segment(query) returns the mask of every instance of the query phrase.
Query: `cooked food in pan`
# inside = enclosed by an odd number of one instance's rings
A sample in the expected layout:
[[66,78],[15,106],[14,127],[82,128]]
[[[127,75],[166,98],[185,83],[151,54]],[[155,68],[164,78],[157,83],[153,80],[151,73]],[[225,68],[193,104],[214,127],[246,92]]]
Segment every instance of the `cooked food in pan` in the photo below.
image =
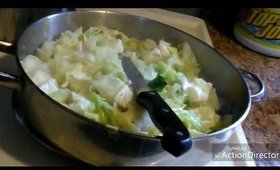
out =
[[206,134],[220,127],[221,125],[220,116],[216,113],[219,108],[219,103],[215,89],[212,84],[199,77],[199,65],[188,43],[188,42],[176,46],[162,39],[159,42],[149,39],[142,40],[129,37],[117,30],[110,29],[103,26],[91,27],[85,31],[81,28],[74,31],[66,31],[62,33],[59,38],[53,41],[46,41],[35,53],[29,55],[21,61],[25,70],[34,83],[44,92],[62,105],[91,120],[96,121],[102,124],[126,130],[133,132],[144,133],[152,136],[161,135],[159,131],[152,122],[147,112],[137,104],[133,98],[134,94],[130,82],[123,70],[119,54],[123,54],[129,57],[149,84],[152,89],[158,91],[162,97],[169,105],[190,131],[193,136]]

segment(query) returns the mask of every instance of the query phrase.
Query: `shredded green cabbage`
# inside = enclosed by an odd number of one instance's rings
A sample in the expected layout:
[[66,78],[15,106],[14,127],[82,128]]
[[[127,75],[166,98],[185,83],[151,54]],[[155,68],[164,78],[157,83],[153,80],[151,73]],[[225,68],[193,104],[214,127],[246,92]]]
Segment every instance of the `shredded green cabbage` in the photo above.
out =
[[191,132],[193,136],[206,134],[214,130],[219,126],[221,117],[215,112],[219,109],[218,97],[212,84],[199,77],[199,65],[192,50],[187,42],[178,46],[174,46],[164,40],[157,42],[150,39],[142,40],[128,37],[119,31],[107,28],[103,26],[91,27],[85,31],[81,28],[71,31],[64,31],[57,40],[51,41],[47,41],[39,48],[35,54],[26,56],[21,62],[25,70],[34,82],[37,85],[47,94],[58,102],[81,115],[93,120],[101,123],[130,131],[148,134],[152,136],[161,135],[159,130],[155,127],[146,111],[134,102],[133,93],[130,83],[123,70],[119,56],[120,53],[130,57],[143,76],[149,83],[153,90],[157,90]]

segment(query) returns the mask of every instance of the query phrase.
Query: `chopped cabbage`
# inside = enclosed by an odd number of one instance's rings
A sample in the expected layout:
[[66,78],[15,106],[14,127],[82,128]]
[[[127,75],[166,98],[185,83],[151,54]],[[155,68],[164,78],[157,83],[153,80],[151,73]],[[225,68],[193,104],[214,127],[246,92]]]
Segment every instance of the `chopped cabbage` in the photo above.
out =
[[152,89],[157,91],[170,106],[190,131],[193,136],[206,134],[220,127],[220,117],[216,112],[219,108],[219,102],[215,89],[212,84],[199,77],[199,65],[191,48],[188,42],[176,46],[162,39],[157,42],[150,39],[142,40],[128,37],[121,32],[117,30],[110,29],[103,26],[91,27],[85,31],[81,28],[71,31],[64,31],[57,40],[44,42],[41,48],[38,48],[35,55],[28,55],[21,62],[26,72],[34,82],[43,91],[58,102],[79,114],[91,120],[96,121],[102,124],[119,128],[134,132],[148,134],[152,136],[161,135],[160,131],[154,125],[148,113],[135,102],[134,96],[131,84],[123,70],[119,56],[121,53],[129,57],[139,70],[143,76],[149,83]]

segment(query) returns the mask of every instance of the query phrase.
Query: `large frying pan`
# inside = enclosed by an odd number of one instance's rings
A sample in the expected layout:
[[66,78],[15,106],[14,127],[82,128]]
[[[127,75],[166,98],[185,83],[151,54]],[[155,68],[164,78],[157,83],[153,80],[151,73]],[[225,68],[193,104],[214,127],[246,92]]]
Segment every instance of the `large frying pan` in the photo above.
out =
[[219,97],[223,104],[218,114],[231,114],[233,118],[231,124],[227,127],[201,137],[193,137],[194,146],[184,155],[185,165],[201,165],[209,162],[212,158],[212,144],[215,143],[223,144],[227,142],[235,128],[245,119],[249,112],[252,98],[257,99],[263,95],[264,87],[260,81],[254,75],[247,72],[241,73],[246,77],[257,82],[261,90],[257,94],[251,95],[247,85],[238,70],[216,50],[210,46],[196,38],[186,33],[172,27],[146,18],[120,13],[100,11],[75,11],[56,14],[40,19],[28,27],[20,37],[14,50],[18,67],[21,71],[21,75],[17,76],[13,76],[5,73],[0,73],[0,85],[14,89],[13,101],[16,108],[22,112],[22,115],[37,132],[57,147],[76,158],[93,165],[152,165],[161,162],[166,162],[182,158],[176,158],[165,151],[161,146],[159,137],[151,137],[143,135],[126,132],[122,130],[118,130],[90,121],[56,102],[37,87],[27,75],[20,62],[23,58],[32,53],[46,40],[52,40],[58,37],[60,33],[70,29],[72,31],[81,26],[86,29],[92,26],[103,25],[113,29],[117,29],[122,32],[131,37],[142,39],[150,38],[156,41],[163,39],[176,45],[188,41],[192,49],[196,56],[201,68],[201,76],[214,84]]

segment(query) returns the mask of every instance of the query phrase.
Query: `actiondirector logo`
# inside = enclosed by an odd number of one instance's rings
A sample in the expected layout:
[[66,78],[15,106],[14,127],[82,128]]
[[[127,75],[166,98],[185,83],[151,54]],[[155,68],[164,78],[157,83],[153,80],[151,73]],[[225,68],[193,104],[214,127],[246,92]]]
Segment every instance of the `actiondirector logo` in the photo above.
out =
[[[212,157],[214,161],[247,161],[251,160],[260,161],[258,160],[280,161],[280,155],[279,150],[277,151],[272,151],[262,152],[252,151],[249,146],[248,144],[213,144],[212,147]],[[258,144],[263,146],[266,144]]]

